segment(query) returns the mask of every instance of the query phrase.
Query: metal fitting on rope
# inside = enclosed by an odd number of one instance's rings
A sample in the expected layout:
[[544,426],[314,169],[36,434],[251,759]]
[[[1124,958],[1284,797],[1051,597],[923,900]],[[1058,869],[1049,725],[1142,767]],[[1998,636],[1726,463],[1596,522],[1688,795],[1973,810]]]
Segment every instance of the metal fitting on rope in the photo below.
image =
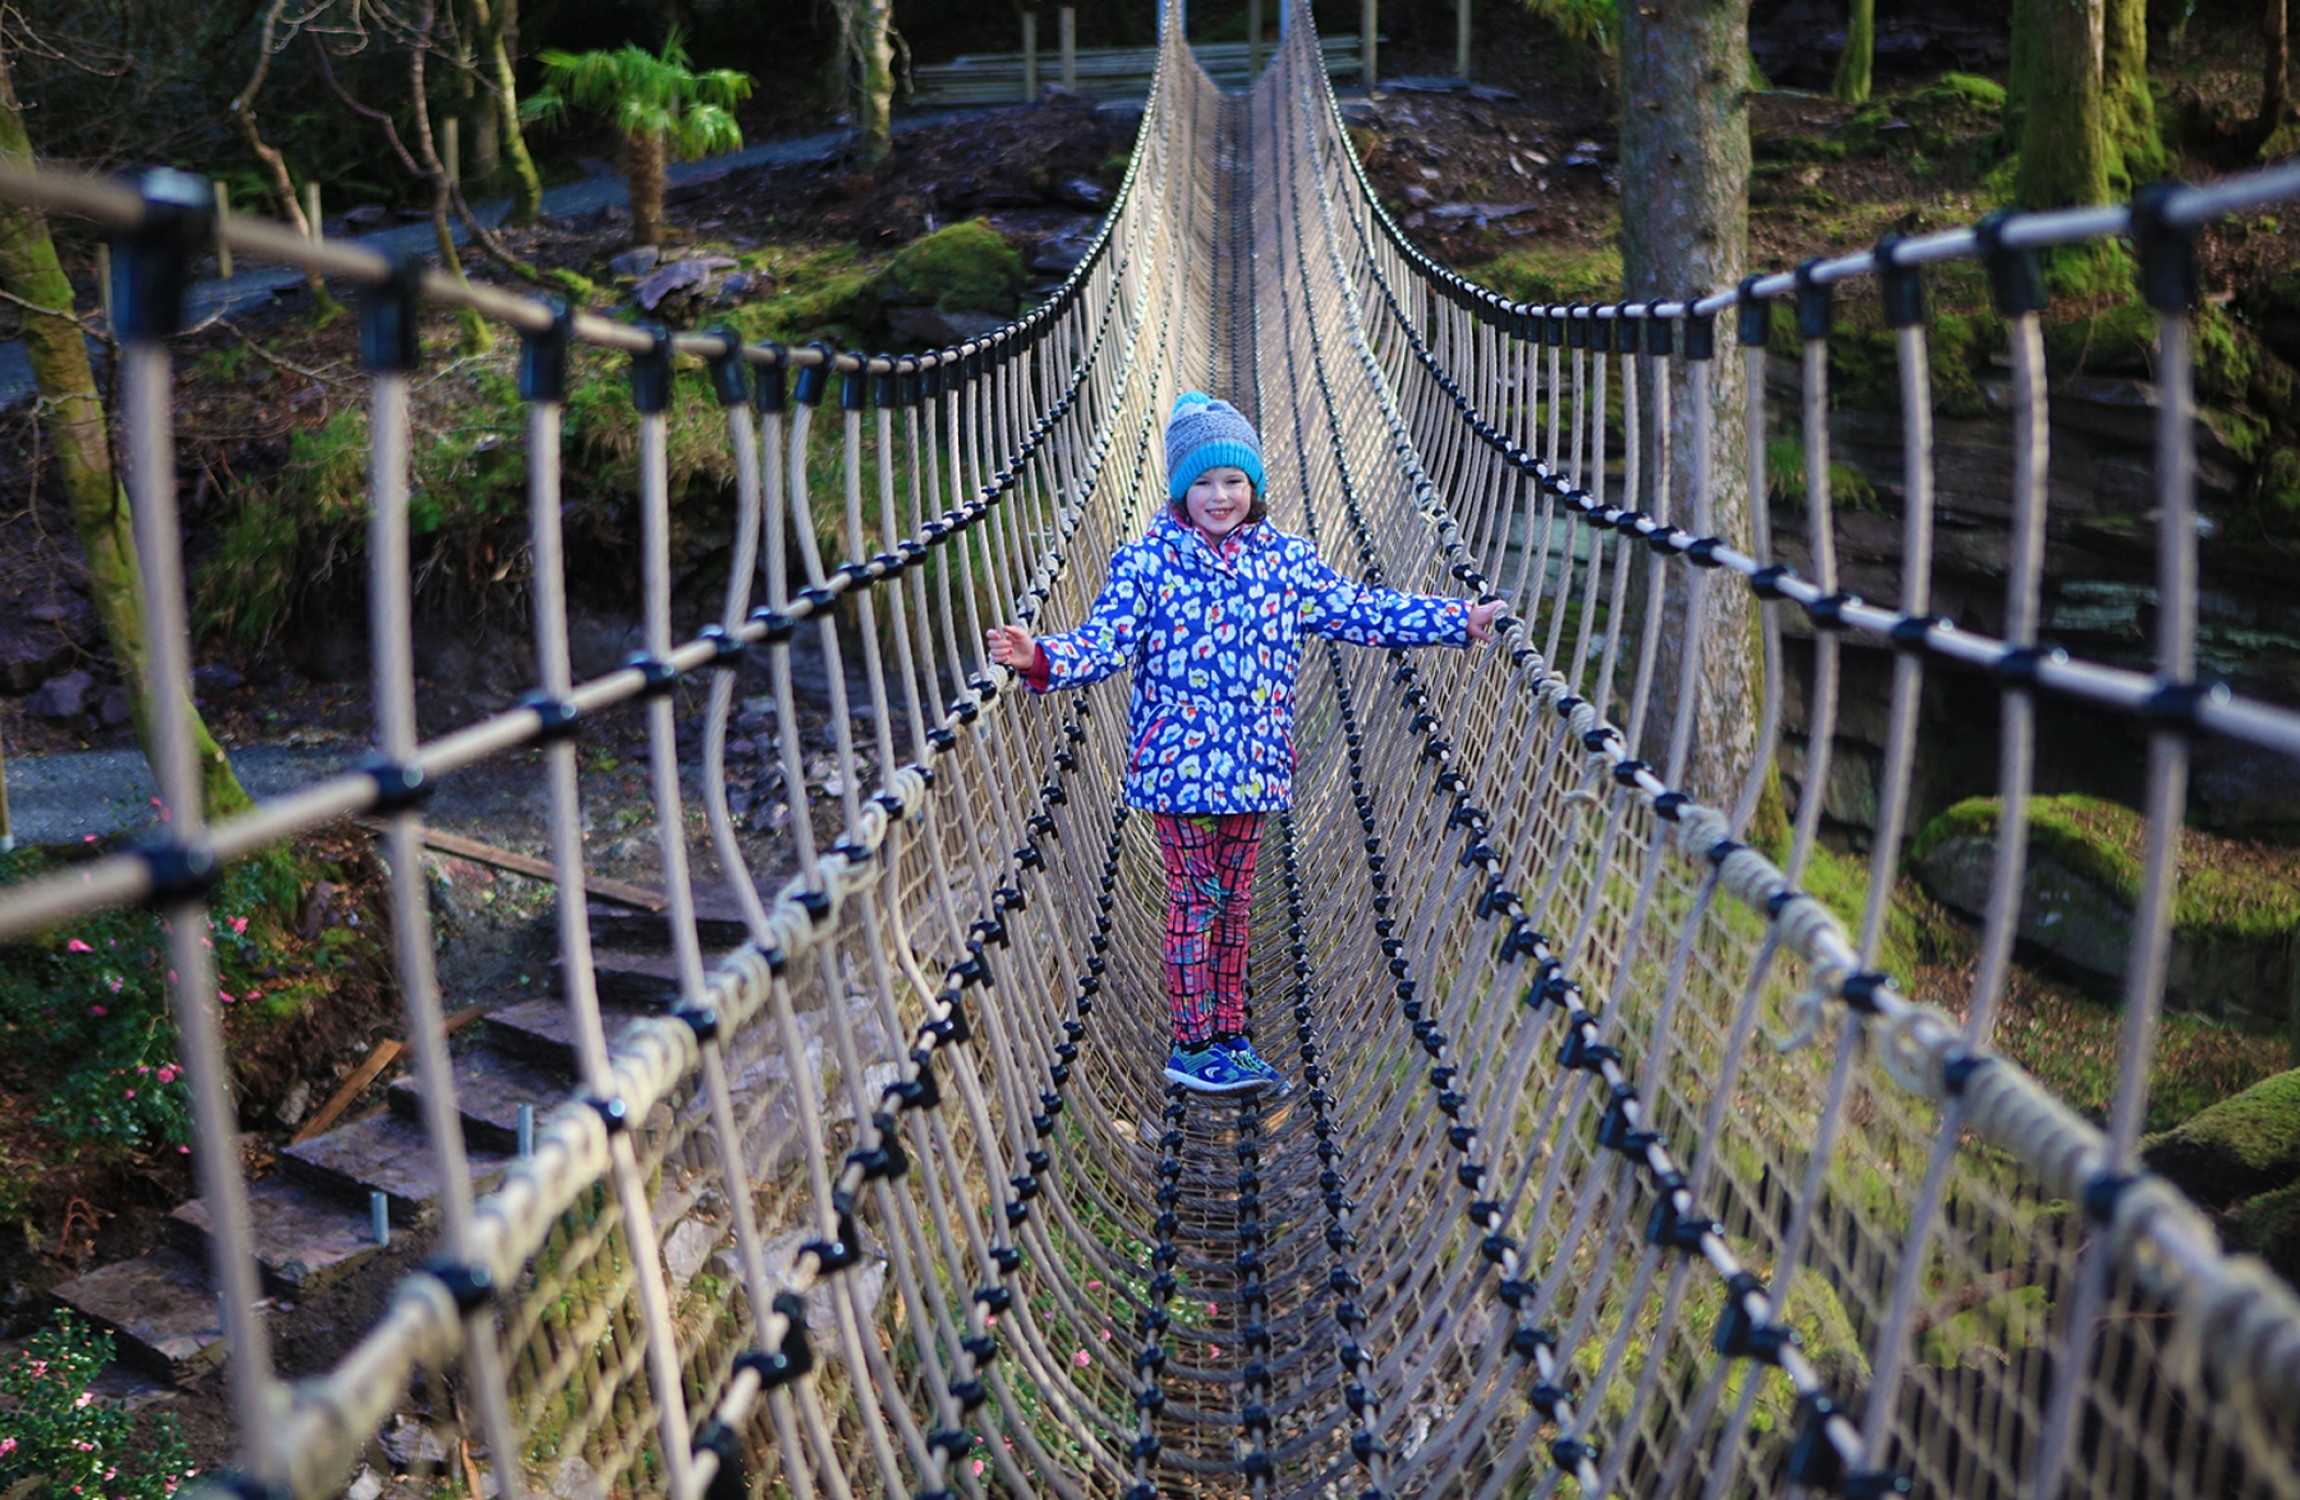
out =
[[659,323],[637,325],[650,341],[648,347],[631,354],[629,372],[634,410],[642,417],[664,414],[669,409],[672,383],[672,341],[668,329]]
[[642,681],[638,697],[644,700],[669,696],[676,688],[680,673],[666,660],[640,651],[628,657],[623,664],[625,669],[639,671]]
[[1758,570],[1749,576],[1749,584],[1752,591],[1758,598],[1765,600],[1779,600],[1786,597],[1781,587],[1782,582],[1799,576],[1794,568],[1779,563]]
[[733,408],[752,402],[752,388],[743,354],[743,342],[739,333],[730,326],[723,325],[710,331],[725,342],[725,351],[705,357],[714,396],[722,408]]
[[2014,216],[2009,210],[1990,214],[1975,225],[1974,234],[1982,249],[1998,313],[2009,318],[2037,312],[2047,305],[2048,297],[2035,251],[2004,245],[2003,232]]
[[1904,616],[1894,624],[1889,633],[1896,651],[1908,654],[1923,654],[1931,649],[1934,631],[1953,629],[1953,624],[1947,617],[1939,615]]
[[719,625],[713,624],[702,627],[698,634],[698,639],[711,645],[713,653],[708,665],[717,670],[730,670],[740,665],[748,653],[748,643]]
[[696,1432],[691,1450],[698,1456],[706,1452],[715,1456],[716,1466],[712,1478],[704,1493],[704,1500],[747,1500],[748,1485],[742,1462],[739,1442],[733,1430],[715,1418],[705,1422]]
[[143,203],[143,215],[133,227],[117,233],[112,240],[112,303],[115,326],[124,342],[147,343],[162,341],[181,331],[192,256],[213,237],[213,191],[204,179],[175,169],[159,168],[145,173],[136,184]]
[[2068,661],[2067,652],[2059,646],[2047,643],[2022,647],[2008,647],[1986,666],[1989,673],[2005,688],[2032,689],[2038,685],[2040,668],[2046,664],[2063,665]]
[[556,698],[538,689],[522,697],[516,706],[536,713],[538,721],[535,743],[546,745],[573,738],[580,729],[580,711],[571,700]]
[[620,1134],[630,1126],[628,1105],[620,1096],[594,1097],[587,1098],[582,1101],[596,1114],[609,1137]]
[[1673,323],[1661,315],[1662,299],[1654,298],[1645,305],[1646,320],[1645,355],[1656,357],[1666,357],[1673,353]]
[[1725,1304],[1712,1342],[1715,1351],[1730,1358],[1746,1358],[1777,1366],[1783,1350],[1801,1345],[1797,1331],[1777,1322],[1759,1322],[1746,1306],[1748,1297],[1765,1293],[1764,1283],[1753,1273],[1744,1269],[1730,1277]]
[[404,252],[390,256],[384,279],[362,287],[359,310],[359,345],[362,368],[373,374],[405,374],[420,364],[419,305],[422,269],[420,261]]
[[2225,682],[2211,680],[2188,682],[2162,682],[2142,705],[2141,715],[2152,727],[2172,730],[2185,735],[2194,735],[2202,730],[2202,710],[2207,706],[2226,705],[2232,698]]
[[670,1013],[671,1019],[685,1025],[693,1035],[698,1044],[706,1044],[716,1039],[720,1032],[720,1019],[716,1010],[702,1006],[680,1006]]
[[818,356],[815,362],[799,368],[793,396],[800,405],[819,406],[824,396],[835,359],[835,354],[826,342],[816,341],[808,345],[808,349]]
[[850,352],[849,356],[854,362],[853,366],[840,370],[839,407],[843,412],[860,412],[868,406],[869,377],[868,360],[858,352]]
[[814,1239],[803,1243],[798,1254],[810,1255],[817,1261],[818,1275],[828,1275],[845,1269],[859,1262],[861,1255],[858,1236],[852,1217],[847,1212],[839,1212],[834,1238]]
[[2172,224],[2166,213],[2167,204],[2185,188],[2176,181],[2162,181],[2142,188],[2131,204],[2131,228],[2138,265],[2139,290],[2144,301],[2159,314],[2178,314],[2194,309],[2199,298],[2195,227]]
[[1840,591],[1810,601],[1804,607],[1809,618],[1817,630],[1833,632],[1841,631],[1847,628],[1844,611],[1863,602],[1859,596],[1848,592]]
[[1793,273],[1796,289],[1797,329],[1799,340],[1806,342],[1825,340],[1830,336],[1833,318],[1833,300],[1831,288],[1816,278],[1815,270],[1821,263],[1820,258],[1810,258],[1798,265]]
[[491,1302],[496,1290],[492,1272],[484,1264],[456,1261],[443,1256],[427,1261],[423,1269],[445,1288],[459,1313],[468,1316]]
[[767,362],[758,367],[755,379],[755,402],[762,413],[774,414],[786,411],[788,400],[787,380],[788,362],[786,351],[779,343],[770,342],[763,346],[768,356]]
[[149,888],[142,904],[156,911],[180,903],[203,899],[221,878],[221,865],[211,848],[203,842],[185,843],[162,837],[140,844],[135,852],[145,865]]
[[1922,277],[1917,267],[1901,263],[1898,256],[1904,237],[1894,233],[1881,239],[1871,254],[1877,272],[1887,326],[1897,329],[1920,326],[1925,320],[1925,301]]
[[1659,1198],[1649,1213],[1644,1233],[1646,1244],[1675,1249],[1687,1255],[1698,1253],[1704,1236],[1722,1237],[1724,1230],[1722,1222],[1702,1212],[1697,1206],[1680,1211],[1674,1194],[1686,1186],[1684,1176],[1673,1172],[1662,1179]]
[[1771,304],[1756,294],[1756,288],[1761,278],[1756,275],[1748,275],[1738,284],[1736,302],[1737,316],[1736,329],[1738,342],[1744,351],[1763,348],[1767,342],[1771,317]]
[[357,769],[371,778],[377,788],[370,811],[387,816],[406,811],[427,801],[436,789],[420,765],[414,762],[397,762],[376,751],[362,758]]
[[769,1394],[808,1373],[814,1366],[808,1340],[805,1303],[794,1293],[785,1291],[773,1298],[773,1310],[785,1319],[786,1327],[779,1345],[775,1350],[754,1349],[743,1354],[735,1361],[736,1370],[751,1370],[758,1378],[763,1392]]

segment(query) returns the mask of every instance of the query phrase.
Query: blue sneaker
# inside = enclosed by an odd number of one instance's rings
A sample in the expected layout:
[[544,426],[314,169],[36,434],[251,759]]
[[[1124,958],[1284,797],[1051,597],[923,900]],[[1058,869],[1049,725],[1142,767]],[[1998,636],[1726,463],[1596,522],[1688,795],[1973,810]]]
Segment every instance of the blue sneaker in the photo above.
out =
[[1266,1080],[1246,1070],[1218,1045],[1210,1045],[1204,1049],[1186,1050],[1178,1046],[1171,1053],[1164,1069],[1164,1077],[1192,1092],[1210,1094],[1229,1094],[1256,1091],[1268,1086]]
[[1241,1037],[1219,1040],[1213,1044],[1214,1049],[1223,1052],[1237,1068],[1249,1075],[1259,1079],[1267,1086],[1284,1093],[1288,1085],[1282,1074],[1271,1064],[1259,1055],[1248,1038]]

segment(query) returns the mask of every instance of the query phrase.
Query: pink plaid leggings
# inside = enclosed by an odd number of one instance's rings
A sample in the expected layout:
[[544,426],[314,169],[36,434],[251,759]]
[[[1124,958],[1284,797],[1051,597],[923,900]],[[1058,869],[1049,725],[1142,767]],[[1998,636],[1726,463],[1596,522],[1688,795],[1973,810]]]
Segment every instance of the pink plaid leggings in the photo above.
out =
[[1250,897],[1264,814],[1198,815],[1155,812],[1154,824],[1167,875],[1169,894],[1164,953],[1175,1045],[1200,1049],[1219,1036],[1239,1034],[1245,1028],[1244,988],[1249,948]]

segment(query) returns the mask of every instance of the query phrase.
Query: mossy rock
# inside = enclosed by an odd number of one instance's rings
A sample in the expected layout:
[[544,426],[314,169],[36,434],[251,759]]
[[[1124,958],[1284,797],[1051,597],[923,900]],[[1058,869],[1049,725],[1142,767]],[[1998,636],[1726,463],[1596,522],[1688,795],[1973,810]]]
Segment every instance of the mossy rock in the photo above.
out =
[[1516,301],[1556,303],[1601,301],[1619,297],[1623,283],[1623,265],[1618,248],[1610,243],[1590,248],[1539,246],[1511,251],[1489,262],[1476,273],[1482,282]]
[[905,332],[905,322],[919,324],[913,335],[936,339],[935,320],[916,317],[917,310],[930,310],[951,326],[967,325],[965,337],[1011,320],[1017,313],[1026,275],[1020,254],[988,222],[978,219],[951,225],[912,242],[897,253],[875,280],[874,290],[898,336]]
[[2147,1141],[2141,1153],[2148,1164],[2205,1205],[2215,1206],[2300,1185],[2300,1068],[2268,1078],[2233,1098],[2206,1109],[2179,1126]]
[[[2166,997],[2180,1008],[2217,1016],[2256,1033],[2276,1033],[2289,1024],[2291,970],[2300,922],[2300,854],[2182,829]],[[2139,814],[2105,799],[2072,794],[2032,799],[2020,937],[2072,964],[2108,978],[2122,976],[2143,879],[2147,827]],[[1921,832],[1911,849],[1910,865],[1937,900],[1972,915],[1985,912],[1999,812],[1997,798],[1971,798],[1945,811]]]
[[2300,1182],[2253,1198],[2228,1214],[2224,1227],[2230,1243],[2260,1256],[2288,1280],[2300,1286]]

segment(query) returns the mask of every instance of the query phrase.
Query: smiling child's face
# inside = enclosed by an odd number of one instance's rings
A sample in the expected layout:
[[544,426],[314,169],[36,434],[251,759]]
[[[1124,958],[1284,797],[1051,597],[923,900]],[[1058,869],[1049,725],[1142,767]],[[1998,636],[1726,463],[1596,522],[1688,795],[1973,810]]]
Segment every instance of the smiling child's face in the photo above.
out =
[[1184,497],[1187,516],[1190,522],[1212,539],[1219,540],[1244,523],[1254,498],[1252,482],[1242,468],[1219,466],[1205,471],[1192,482]]

